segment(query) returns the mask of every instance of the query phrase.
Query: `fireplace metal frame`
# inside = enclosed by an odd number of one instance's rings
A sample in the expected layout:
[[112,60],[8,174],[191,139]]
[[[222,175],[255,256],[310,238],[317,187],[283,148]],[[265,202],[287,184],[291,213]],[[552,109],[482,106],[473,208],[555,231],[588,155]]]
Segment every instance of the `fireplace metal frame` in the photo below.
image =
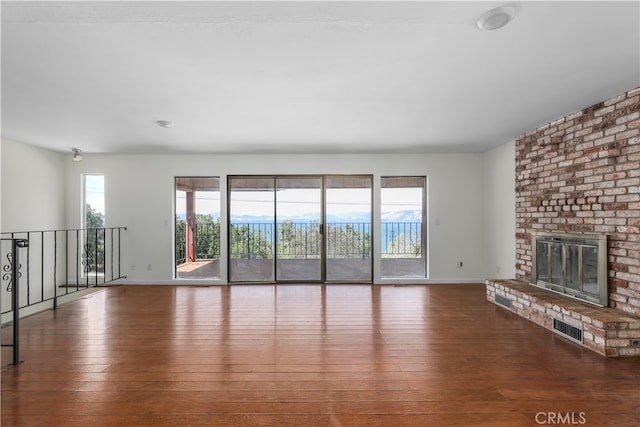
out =
[[[532,280],[531,284],[557,293],[599,306],[608,306],[608,235],[601,234],[541,233],[531,233],[532,263]],[[576,290],[567,286],[567,249],[570,246],[597,248],[597,274],[598,294]],[[562,279],[563,285],[548,282],[538,278],[537,242],[559,244],[562,248]],[[582,249],[578,250],[579,258],[579,281],[581,285],[583,281],[582,268]]]

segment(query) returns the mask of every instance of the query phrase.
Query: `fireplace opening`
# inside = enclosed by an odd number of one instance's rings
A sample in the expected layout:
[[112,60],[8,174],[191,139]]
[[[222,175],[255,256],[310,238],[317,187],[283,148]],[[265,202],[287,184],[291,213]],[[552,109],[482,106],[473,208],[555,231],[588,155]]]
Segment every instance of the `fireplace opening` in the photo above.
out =
[[532,284],[600,306],[608,306],[607,244],[607,235],[601,235],[546,233],[532,233]]

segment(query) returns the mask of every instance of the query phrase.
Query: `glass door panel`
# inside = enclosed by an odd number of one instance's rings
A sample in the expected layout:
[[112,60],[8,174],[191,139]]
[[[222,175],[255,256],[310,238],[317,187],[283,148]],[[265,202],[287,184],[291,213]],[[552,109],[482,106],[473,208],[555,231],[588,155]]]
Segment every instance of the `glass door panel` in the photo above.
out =
[[371,223],[372,201],[372,178],[368,176],[332,176],[325,179],[325,226],[326,281],[342,281],[355,282],[372,280],[372,248]]
[[180,279],[211,279],[220,277],[220,177],[175,177],[175,205],[176,209],[175,228],[175,278]]
[[322,213],[322,177],[277,177],[276,182],[276,225],[277,229],[276,258],[276,281],[322,281],[322,237],[321,233]]
[[229,281],[258,282],[269,282],[275,280],[274,234],[275,214],[275,177],[229,177]]

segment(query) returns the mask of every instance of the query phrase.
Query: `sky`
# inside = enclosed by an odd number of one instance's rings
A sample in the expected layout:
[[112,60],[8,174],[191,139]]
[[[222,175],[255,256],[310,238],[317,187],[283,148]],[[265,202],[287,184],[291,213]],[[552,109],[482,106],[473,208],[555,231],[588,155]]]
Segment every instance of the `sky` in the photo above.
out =
[[[278,205],[278,212],[280,217],[307,217],[316,214],[320,217],[319,209],[320,189],[287,189],[277,191]],[[367,214],[370,210],[371,198],[369,189],[326,189],[327,215],[351,214],[358,213]],[[273,191],[244,191],[233,192],[231,197],[232,215],[237,216],[268,214],[273,213],[273,203],[274,195]],[[383,188],[381,197],[383,214],[395,211],[422,211],[422,188]],[[216,219],[220,214],[220,193],[200,191],[196,193],[195,209],[197,213],[210,214]],[[186,196],[184,192],[176,191],[176,215],[182,215],[186,214]]]
[[93,209],[105,215],[105,200],[104,193],[105,195],[104,175],[95,175],[87,174],[85,177],[85,183],[84,187],[85,191],[85,203],[89,204]]

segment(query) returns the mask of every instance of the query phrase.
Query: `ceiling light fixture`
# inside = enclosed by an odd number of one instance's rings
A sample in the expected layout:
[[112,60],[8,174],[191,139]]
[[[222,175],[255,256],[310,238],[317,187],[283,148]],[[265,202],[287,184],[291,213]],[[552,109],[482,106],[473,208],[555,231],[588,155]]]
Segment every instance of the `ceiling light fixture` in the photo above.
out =
[[514,7],[508,6],[504,6],[490,10],[484,14],[476,21],[476,25],[483,30],[494,30],[502,28],[512,21],[515,16],[515,11]]
[[77,148],[72,148],[73,155],[72,160],[72,161],[76,162],[80,162],[83,159],[81,155],[80,156],[81,150]]
[[172,122],[165,120],[157,120],[156,123],[159,126],[165,128],[171,128],[175,126],[176,125]]

